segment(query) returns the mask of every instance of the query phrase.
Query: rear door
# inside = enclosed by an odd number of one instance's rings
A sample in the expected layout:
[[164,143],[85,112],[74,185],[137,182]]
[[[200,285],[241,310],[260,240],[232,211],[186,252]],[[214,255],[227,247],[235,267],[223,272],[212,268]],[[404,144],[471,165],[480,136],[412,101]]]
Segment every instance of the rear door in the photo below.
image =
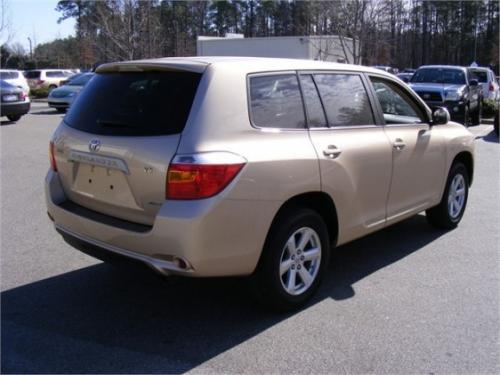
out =
[[152,225],[155,216],[165,197],[165,185],[168,166],[177,149],[181,133],[187,121],[201,75],[197,73],[178,71],[142,71],[136,72],[113,72],[96,74],[78,96],[55,136],[55,153],[59,176],[68,199],[75,203],[98,212],[131,221]]
[[392,180],[387,205],[387,216],[388,222],[419,212],[433,204],[439,202],[445,171],[446,155],[443,136],[438,128],[431,128],[424,109],[412,97],[405,87],[395,82],[379,76],[371,76],[370,79],[385,122],[384,130],[392,146]]
[[392,157],[391,147],[382,126],[377,125],[366,88],[367,83],[361,74],[345,72],[313,72],[300,74],[302,88],[307,110],[310,135],[318,156],[320,165],[322,189],[334,198],[340,223],[339,244],[382,227],[385,223],[387,196],[390,184]]

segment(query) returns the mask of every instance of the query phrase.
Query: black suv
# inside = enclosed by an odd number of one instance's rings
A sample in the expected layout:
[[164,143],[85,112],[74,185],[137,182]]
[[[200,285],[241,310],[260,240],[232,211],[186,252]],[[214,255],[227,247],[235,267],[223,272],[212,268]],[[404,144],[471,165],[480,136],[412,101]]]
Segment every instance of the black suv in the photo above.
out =
[[433,65],[431,66],[422,66],[415,72],[410,81],[410,86],[433,110],[438,107],[446,107],[448,110],[453,121],[460,122],[466,126],[471,125],[479,125],[481,120],[482,106],[482,89],[477,78],[471,69],[465,67],[441,65]]

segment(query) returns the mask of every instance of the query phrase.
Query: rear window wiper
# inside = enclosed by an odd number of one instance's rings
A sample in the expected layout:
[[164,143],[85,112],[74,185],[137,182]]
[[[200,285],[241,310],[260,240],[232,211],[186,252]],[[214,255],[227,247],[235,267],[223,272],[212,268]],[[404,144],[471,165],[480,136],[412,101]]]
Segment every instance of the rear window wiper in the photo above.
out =
[[137,128],[137,126],[132,124],[118,121],[110,120],[102,120],[98,119],[97,122],[98,125],[105,127],[109,127],[126,128]]

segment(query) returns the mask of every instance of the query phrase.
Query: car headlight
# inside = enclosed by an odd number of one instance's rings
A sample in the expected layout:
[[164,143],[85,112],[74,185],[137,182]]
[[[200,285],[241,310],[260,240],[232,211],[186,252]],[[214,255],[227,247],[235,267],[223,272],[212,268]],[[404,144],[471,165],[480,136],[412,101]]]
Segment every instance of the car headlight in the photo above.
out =
[[456,91],[445,91],[445,100],[448,101],[459,101],[462,97],[462,92]]
[[67,94],[67,97],[72,97],[76,95],[76,93],[75,92],[71,92]]

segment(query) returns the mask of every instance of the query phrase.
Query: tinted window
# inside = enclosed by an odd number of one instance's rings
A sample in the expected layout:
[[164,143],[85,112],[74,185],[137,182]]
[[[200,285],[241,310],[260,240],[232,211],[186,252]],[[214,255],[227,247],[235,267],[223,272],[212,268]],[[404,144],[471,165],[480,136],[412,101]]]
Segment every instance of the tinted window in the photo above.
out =
[[0,79],[17,79],[19,75],[18,72],[15,72],[9,71],[7,72],[0,72]]
[[315,84],[311,75],[301,75],[301,82],[304,98],[306,104],[308,117],[308,125],[311,127],[323,127],[327,126],[327,123],[322,105],[316,88]]
[[473,71],[473,73],[475,77],[472,77],[478,79],[479,82],[484,83],[488,82],[488,76],[487,71]]
[[46,77],[54,78],[65,77],[64,73],[61,71],[48,71],[45,73]]
[[25,77],[28,79],[39,79],[40,77],[40,71],[28,71],[27,73],[26,71]]
[[412,83],[434,83],[457,84],[465,84],[466,82],[465,75],[463,71],[459,69],[435,68],[423,68],[417,70],[413,76],[411,80]]
[[328,120],[330,126],[340,126],[369,125],[375,123],[366,91],[363,84],[360,76],[351,74],[316,74],[314,77],[324,105]]
[[71,127],[94,134],[144,136],[175,134],[179,133],[184,129],[201,76],[200,74],[184,72],[143,72],[139,73],[116,73],[96,74],[85,87],[75,101],[65,118],[65,122]]
[[292,74],[285,75],[270,75],[255,77],[251,77],[250,82],[251,116],[253,124],[260,127],[285,128],[305,128],[305,120],[302,101],[296,75]]
[[392,84],[377,79],[371,78],[374,89],[382,109],[385,121],[388,124],[420,123],[421,121],[418,111],[414,108],[415,104],[412,101],[403,91]]

